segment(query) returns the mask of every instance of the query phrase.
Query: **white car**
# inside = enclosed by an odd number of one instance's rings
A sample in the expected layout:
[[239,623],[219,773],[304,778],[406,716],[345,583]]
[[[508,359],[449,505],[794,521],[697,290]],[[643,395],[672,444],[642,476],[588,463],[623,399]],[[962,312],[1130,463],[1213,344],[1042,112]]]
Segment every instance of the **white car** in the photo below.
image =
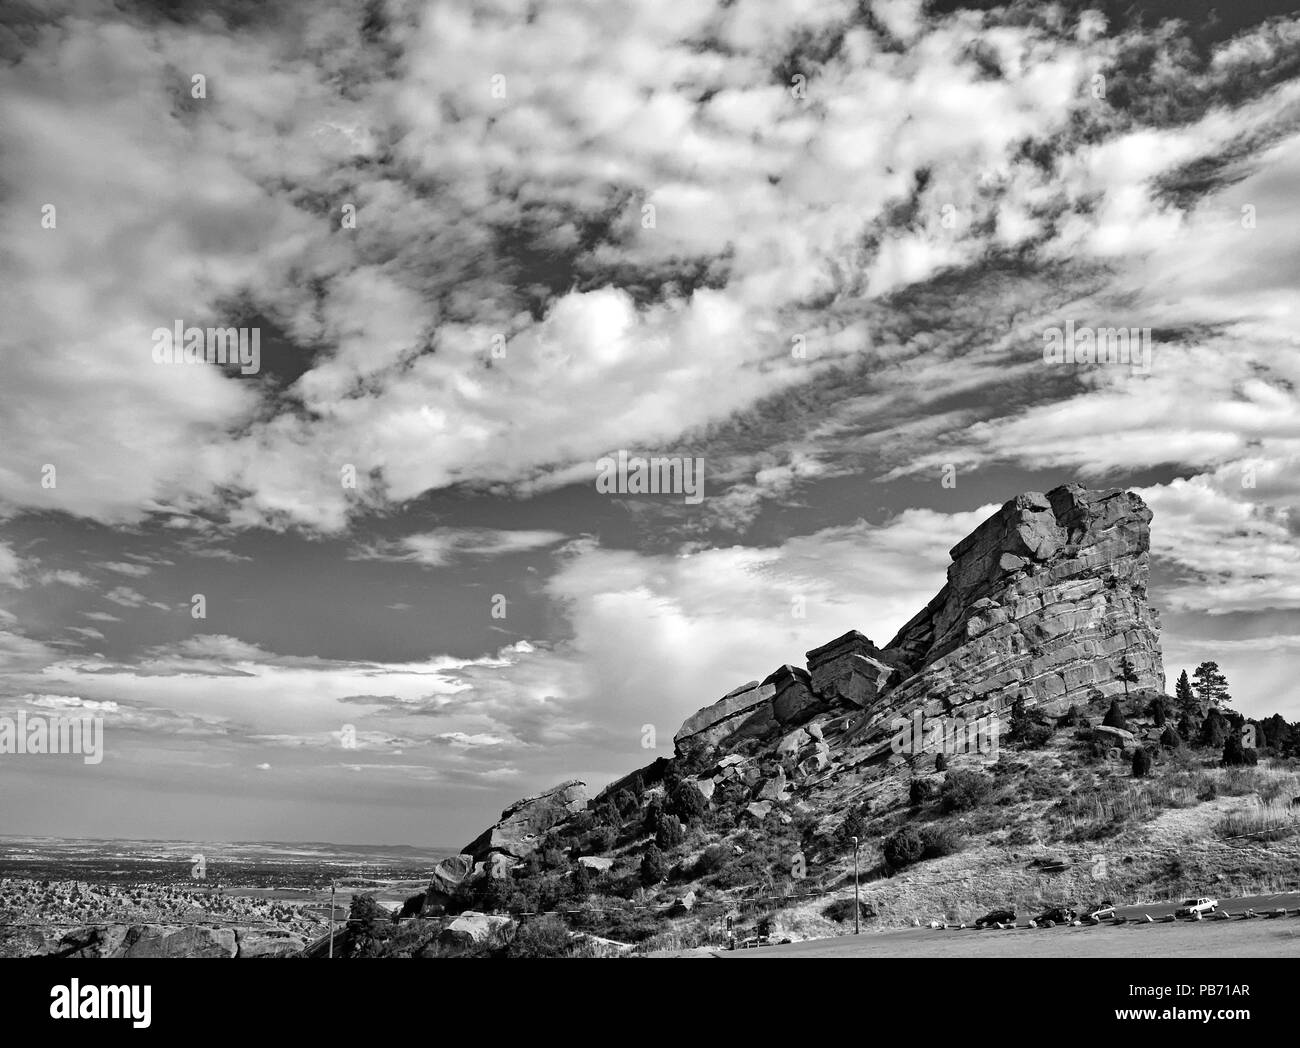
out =
[[1175,917],[1193,917],[1197,915],[1208,915],[1214,913],[1218,906],[1218,900],[1206,897],[1200,897],[1184,900],[1175,912]]
[[1109,920],[1115,918],[1116,914],[1114,905],[1105,904],[1087,913],[1086,919],[1093,921]]

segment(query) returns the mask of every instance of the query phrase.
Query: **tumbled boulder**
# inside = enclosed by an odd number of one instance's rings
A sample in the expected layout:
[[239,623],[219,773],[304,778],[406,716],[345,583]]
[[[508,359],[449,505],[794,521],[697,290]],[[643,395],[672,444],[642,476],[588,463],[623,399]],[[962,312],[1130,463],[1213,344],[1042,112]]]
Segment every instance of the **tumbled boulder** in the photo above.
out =
[[777,722],[785,726],[797,721],[822,704],[812,688],[810,673],[802,668],[787,664],[780,667],[766,678],[762,684],[773,686],[772,713]]
[[513,939],[516,928],[514,920],[508,917],[467,911],[448,924],[439,934],[437,942],[445,951],[453,954],[475,952],[481,949],[495,949],[507,946]]
[[827,644],[807,652],[811,691],[831,703],[847,703],[860,708],[871,707],[880,698],[892,671],[880,651],[871,640],[856,630],[852,630]]

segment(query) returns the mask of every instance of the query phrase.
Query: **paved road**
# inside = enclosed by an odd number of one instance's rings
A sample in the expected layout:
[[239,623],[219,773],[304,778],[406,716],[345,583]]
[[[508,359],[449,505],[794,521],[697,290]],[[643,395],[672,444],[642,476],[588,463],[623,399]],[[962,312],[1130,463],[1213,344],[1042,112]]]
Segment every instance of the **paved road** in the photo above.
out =
[[869,956],[881,957],[942,956],[965,957],[1029,956],[1034,957],[1081,956],[1223,957],[1300,956],[1300,919],[1294,912],[1300,905],[1300,892],[1220,899],[1220,908],[1234,915],[1252,909],[1260,913],[1285,907],[1293,912],[1285,918],[1246,920],[1210,920],[1147,924],[1141,917],[1149,914],[1157,923],[1180,904],[1177,900],[1116,908],[1118,914],[1130,919],[1120,926],[1107,922],[1094,926],[1028,929],[1026,915],[1022,914],[1017,930],[909,929],[866,933],[734,951],[718,951],[713,955],[726,958]]

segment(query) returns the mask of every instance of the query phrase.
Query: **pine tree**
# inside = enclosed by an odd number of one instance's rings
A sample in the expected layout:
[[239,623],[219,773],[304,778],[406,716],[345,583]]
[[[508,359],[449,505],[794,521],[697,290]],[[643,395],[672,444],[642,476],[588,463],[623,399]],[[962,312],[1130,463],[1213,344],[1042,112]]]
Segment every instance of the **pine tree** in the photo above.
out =
[[1133,776],[1139,778],[1146,777],[1150,772],[1152,761],[1149,751],[1143,746],[1139,746],[1133,751],[1132,766],[1132,772]]
[[1176,704],[1180,713],[1186,714],[1192,711],[1197,705],[1186,669],[1181,672],[1176,685]]
[[1113,700],[1103,720],[1103,725],[1109,727],[1125,730],[1129,729],[1128,728],[1123,712],[1119,705],[1117,700]]
[[1117,676],[1124,684],[1126,702],[1129,697],[1129,683],[1137,683],[1138,677],[1134,666],[1128,655],[1124,655],[1121,659]]
[[1220,672],[1218,664],[1212,661],[1201,662],[1193,674],[1197,695],[1203,702],[1214,705],[1224,705],[1232,700],[1227,688],[1227,678]]

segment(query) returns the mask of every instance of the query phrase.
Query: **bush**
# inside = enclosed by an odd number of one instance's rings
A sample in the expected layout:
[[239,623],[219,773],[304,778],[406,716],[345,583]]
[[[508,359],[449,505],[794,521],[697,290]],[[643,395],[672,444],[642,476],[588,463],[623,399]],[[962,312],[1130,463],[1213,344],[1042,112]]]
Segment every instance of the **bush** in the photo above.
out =
[[949,828],[937,826],[931,826],[921,830],[919,834],[923,848],[921,858],[926,859],[937,858],[956,853],[961,850],[962,844],[960,837]]
[[672,814],[678,816],[683,823],[689,823],[702,817],[707,812],[707,802],[703,796],[693,784],[683,781],[676,788],[671,795],[667,810]]
[[639,806],[637,799],[627,788],[618,791],[613,800],[614,806],[621,817],[627,817],[637,810]]
[[640,879],[642,884],[647,887],[661,882],[667,874],[667,866],[662,852],[658,846],[652,843],[648,845],[642,859],[640,867]]
[[727,849],[721,844],[712,844],[707,847],[695,862],[694,872],[696,876],[702,876],[716,872],[725,865],[727,857]]
[[934,768],[936,772],[943,772],[947,770],[948,764],[947,756],[942,752],[936,755]]
[[664,801],[658,796],[652,797],[645,810],[643,821],[643,832],[650,834],[657,833],[661,819],[664,813]]
[[[853,898],[836,900],[822,910],[822,914],[830,920],[840,923],[850,920],[854,917],[855,902]],[[856,903],[859,917],[864,918],[870,915],[867,908],[860,903]]]
[[1103,725],[1122,730],[1128,730],[1128,726],[1122,709],[1117,699],[1112,701],[1110,706],[1103,720]]
[[932,784],[924,779],[912,778],[909,787],[909,802],[911,806],[918,807],[933,798],[935,790]]
[[918,861],[923,857],[926,845],[918,831],[909,826],[904,826],[886,838],[883,845],[883,853],[886,864],[892,869],[902,869]]
[[991,790],[992,783],[988,776],[977,771],[955,770],[947,773],[945,780],[940,790],[940,799],[941,809],[945,812],[965,811],[976,807],[986,799]]
[[1149,774],[1152,766],[1152,758],[1145,746],[1139,746],[1133,751],[1132,764],[1132,773],[1134,778],[1144,778]]
[[1177,750],[1183,747],[1183,742],[1176,729],[1171,725],[1166,725],[1160,739],[1160,744],[1168,749]]
[[552,915],[542,915],[522,923],[505,952],[507,957],[524,958],[563,957],[571,952],[571,937],[567,925],[560,917]]
[[[1245,764],[1245,751],[1242,747],[1242,741],[1235,735],[1230,735],[1223,743],[1223,767],[1239,767]],[[1204,719],[1207,727],[1209,723],[1209,718]]]
[[667,851],[681,844],[685,835],[680,820],[674,815],[664,815],[659,821],[655,839],[658,846],[661,850]]

